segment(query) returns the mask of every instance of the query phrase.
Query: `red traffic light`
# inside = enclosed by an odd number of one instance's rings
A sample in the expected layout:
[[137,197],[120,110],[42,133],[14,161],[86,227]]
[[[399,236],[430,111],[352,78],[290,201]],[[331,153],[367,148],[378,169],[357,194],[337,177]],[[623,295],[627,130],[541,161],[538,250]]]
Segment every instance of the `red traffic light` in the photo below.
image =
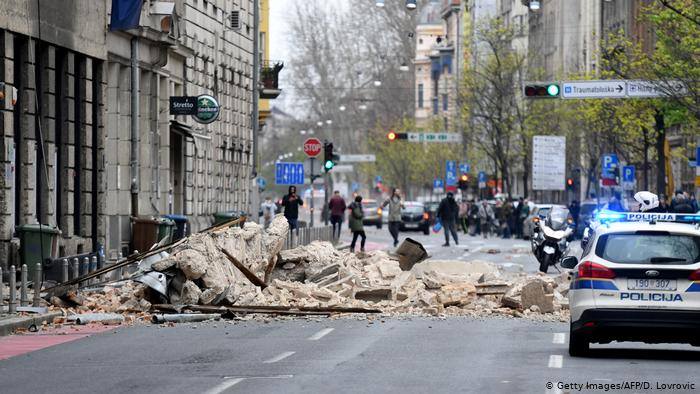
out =
[[397,137],[396,133],[392,131],[391,131],[387,134],[387,138],[391,141],[394,141]]
[[467,174],[463,174],[463,176],[462,174],[460,180],[464,182],[468,182],[469,178]]
[[573,178],[567,178],[566,182],[568,186],[572,186],[574,185],[574,181]]

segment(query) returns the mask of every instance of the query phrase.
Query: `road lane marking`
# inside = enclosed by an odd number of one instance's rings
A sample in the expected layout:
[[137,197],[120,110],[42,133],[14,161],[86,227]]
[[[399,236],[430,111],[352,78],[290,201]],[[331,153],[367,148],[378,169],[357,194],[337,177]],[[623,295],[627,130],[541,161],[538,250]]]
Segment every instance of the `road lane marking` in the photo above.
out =
[[222,383],[212,388],[205,392],[205,394],[218,394],[222,393],[228,389],[241,382],[242,381],[246,379],[244,378],[236,378],[234,379],[228,379]]
[[554,333],[552,344],[564,344],[566,338],[565,333]]
[[334,330],[333,328],[327,328],[320,331],[308,338],[308,340],[312,340],[315,341],[320,339]]
[[280,354],[277,356],[267,360],[262,363],[274,363],[282,360],[296,353],[293,351],[289,351]]
[[551,368],[562,368],[563,362],[563,356],[561,355],[550,355],[549,360],[548,367]]

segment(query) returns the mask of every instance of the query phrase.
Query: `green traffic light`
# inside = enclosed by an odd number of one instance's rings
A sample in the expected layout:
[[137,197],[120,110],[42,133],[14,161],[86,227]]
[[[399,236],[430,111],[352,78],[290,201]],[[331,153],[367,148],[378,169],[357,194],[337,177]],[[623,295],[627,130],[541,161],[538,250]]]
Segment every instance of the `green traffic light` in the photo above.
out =
[[330,160],[325,162],[324,167],[328,170],[332,169],[334,167],[334,163]]
[[560,91],[560,89],[558,85],[556,84],[552,84],[547,86],[547,93],[551,96],[558,96]]

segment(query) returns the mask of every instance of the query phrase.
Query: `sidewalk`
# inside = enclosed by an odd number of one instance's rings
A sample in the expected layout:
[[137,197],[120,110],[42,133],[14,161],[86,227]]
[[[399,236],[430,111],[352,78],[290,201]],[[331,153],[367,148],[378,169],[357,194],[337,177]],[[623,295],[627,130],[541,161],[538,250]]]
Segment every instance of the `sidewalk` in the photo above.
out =
[[45,321],[51,323],[55,317],[59,317],[62,316],[62,312],[59,311],[55,312],[51,312],[44,314],[9,315],[4,313],[0,314],[0,337],[10,335],[15,331],[19,329],[29,330],[31,326],[34,326],[40,328]]

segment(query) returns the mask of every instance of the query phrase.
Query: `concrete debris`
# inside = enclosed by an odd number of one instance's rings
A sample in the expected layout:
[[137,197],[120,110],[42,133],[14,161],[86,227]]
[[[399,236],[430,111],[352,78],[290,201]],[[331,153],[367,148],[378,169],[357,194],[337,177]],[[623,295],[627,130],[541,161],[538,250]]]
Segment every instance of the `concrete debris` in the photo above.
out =
[[53,309],[60,308],[68,313],[118,313],[127,316],[125,323],[140,321],[163,321],[163,315],[154,319],[150,313],[156,304],[187,305],[203,308],[233,308],[242,313],[252,313],[262,307],[283,311],[287,308],[335,308],[339,310],[355,310],[376,309],[391,315],[433,315],[487,316],[494,315],[556,321],[568,320],[568,303],[566,296],[569,286],[569,275],[550,276],[507,272],[494,263],[484,261],[434,260],[428,259],[415,264],[402,265],[398,258],[381,251],[356,254],[336,249],[331,243],[318,241],[289,250],[281,250],[288,231],[287,219],[278,214],[267,231],[255,223],[245,223],[243,228],[234,227],[192,235],[148,265],[157,273],[167,278],[167,289],[165,293],[144,283],[129,281],[107,286],[97,291],[73,293],[51,299]]

